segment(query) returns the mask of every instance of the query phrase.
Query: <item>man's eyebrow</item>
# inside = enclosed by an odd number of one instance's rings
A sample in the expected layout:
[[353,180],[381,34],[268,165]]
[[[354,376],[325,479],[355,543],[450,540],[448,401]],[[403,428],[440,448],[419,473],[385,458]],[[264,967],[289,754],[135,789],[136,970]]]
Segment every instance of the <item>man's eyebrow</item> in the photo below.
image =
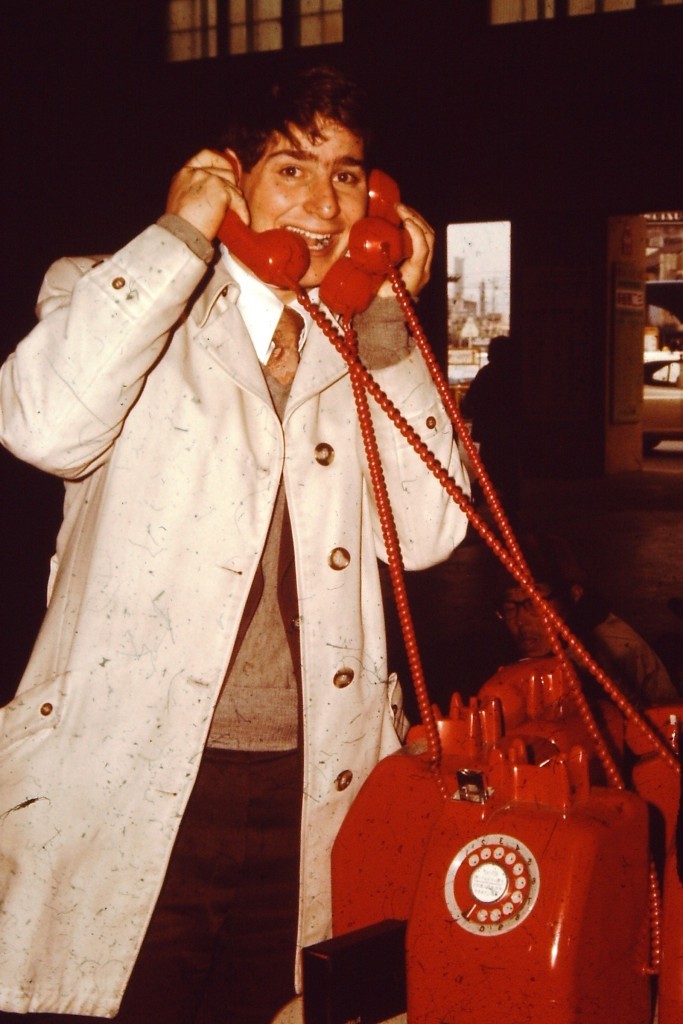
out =
[[[318,158],[316,153],[308,150],[292,148],[294,149],[282,149],[276,150],[269,154],[267,160],[273,160],[280,157],[308,162],[316,162]],[[362,159],[349,155],[340,157],[335,163],[339,166],[361,168],[365,166],[364,162]]]
[[271,160],[282,156],[290,159],[309,160],[316,159],[313,155],[302,149],[293,148],[291,149],[277,149],[268,154],[267,159]]
[[340,165],[344,166],[362,168],[366,165],[363,159],[358,158],[350,156],[346,156],[341,158],[338,162]]

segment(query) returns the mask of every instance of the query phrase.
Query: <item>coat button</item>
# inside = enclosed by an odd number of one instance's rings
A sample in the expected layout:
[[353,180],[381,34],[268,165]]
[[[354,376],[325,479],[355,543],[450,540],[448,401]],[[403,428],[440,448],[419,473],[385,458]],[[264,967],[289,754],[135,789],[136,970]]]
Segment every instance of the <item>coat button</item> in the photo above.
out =
[[112,287],[117,290],[122,289],[125,285],[125,279],[121,277],[116,277],[112,282]]
[[333,678],[334,686],[338,688],[345,688],[354,680],[354,671],[348,668],[342,668],[336,672]]
[[315,449],[315,458],[318,463],[323,466],[327,466],[331,464],[334,458],[335,454],[333,447],[326,443],[319,443]]
[[341,792],[347,788],[351,784],[353,777],[353,772],[350,770],[344,770],[339,774],[335,780],[336,789]]
[[331,550],[328,561],[331,568],[335,570],[343,570],[349,565],[351,558],[350,554],[347,549],[340,547]]
[[426,427],[431,430],[435,428],[437,423],[435,416],[429,416],[426,421]]
[[53,710],[53,706],[50,702],[45,702],[40,708],[40,714],[45,717],[49,716]]

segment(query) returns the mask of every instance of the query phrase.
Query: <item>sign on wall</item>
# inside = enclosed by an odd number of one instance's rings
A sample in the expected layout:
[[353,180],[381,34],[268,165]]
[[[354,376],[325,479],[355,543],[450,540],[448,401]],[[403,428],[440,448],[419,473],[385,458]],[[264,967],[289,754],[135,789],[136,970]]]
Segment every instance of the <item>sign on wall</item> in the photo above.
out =
[[637,264],[618,262],[613,264],[612,340],[612,361],[610,415],[613,424],[637,423],[641,418],[643,394],[643,338],[645,307],[645,284],[642,273]]

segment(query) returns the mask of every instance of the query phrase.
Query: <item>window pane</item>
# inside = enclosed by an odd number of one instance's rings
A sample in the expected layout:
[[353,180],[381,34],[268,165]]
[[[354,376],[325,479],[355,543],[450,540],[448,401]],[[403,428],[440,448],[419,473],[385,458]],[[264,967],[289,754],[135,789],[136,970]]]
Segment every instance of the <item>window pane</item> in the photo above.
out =
[[229,40],[229,52],[233,54],[247,53],[247,31],[244,25],[230,27]]
[[327,44],[336,43],[341,43],[343,40],[343,16],[341,12],[333,13],[325,14],[323,18],[323,43]]
[[300,45],[304,46],[319,45],[322,41],[322,32],[321,21],[318,15],[301,17],[300,30]]
[[195,0],[170,0],[167,10],[167,25],[170,32],[175,32],[186,31],[195,25]]
[[532,20],[538,18],[546,18],[554,16],[554,0],[523,0],[523,7],[525,20]]
[[[227,51],[232,54],[282,49],[284,44],[282,0],[167,0],[167,58],[173,61],[208,58]],[[296,39],[300,46],[343,42],[343,0],[292,0],[289,9],[298,13],[290,15],[294,23],[287,45],[292,45]],[[217,39],[219,12],[224,10],[227,17],[227,25],[222,28],[228,38]]]
[[274,50],[282,48],[282,27],[280,21],[265,21],[254,25],[253,39],[254,43],[253,48],[256,52]]
[[254,0],[253,7],[253,21],[257,22],[280,18],[282,13],[282,7],[281,0]]
[[521,6],[519,0],[491,0],[489,10],[489,20],[491,24],[502,24],[514,22],[521,20]]
[[[558,6],[554,0],[489,0],[489,20],[491,24],[502,24],[534,20],[541,18],[552,18],[564,12],[564,4]],[[566,14],[579,16],[589,14],[604,13],[616,11],[635,10],[639,5],[639,0],[566,0]],[[650,0],[650,6],[681,4],[683,0]],[[558,13],[557,6],[561,7]]]
[[490,20],[492,24],[501,23],[508,23],[534,20],[553,17],[555,13],[555,0],[491,0],[490,7]]
[[173,0],[169,0],[167,8],[167,25],[170,32],[177,31],[188,31],[193,30],[198,33],[203,25],[215,25],[217,20],[217,0]]
[[510,325],[510,274],[511,222],[504,221],[461,224],[449,224],[447,231],[447,240],[449,345],[459,348],[485,347],[492,336],[508,333]]
[[341,14],[333,13],[302,17],[300,28],[300,45],[305,46],[336,43],[343,41],[343,19]]
[[217,56],[216,20],[217,16],[217,0],[170,0],[167,10],[167,58],[171,61],[189,60]]
[[246,0],[229,0],[228,14],[229,18],[228,39],[228,52],[231,54],[240,54],[248,52],[248,42]]

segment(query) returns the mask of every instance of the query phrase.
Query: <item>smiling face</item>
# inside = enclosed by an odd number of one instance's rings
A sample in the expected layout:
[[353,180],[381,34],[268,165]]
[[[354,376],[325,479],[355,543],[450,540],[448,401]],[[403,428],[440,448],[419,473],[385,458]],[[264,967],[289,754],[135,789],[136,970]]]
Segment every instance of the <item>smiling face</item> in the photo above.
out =
[[318,285],[334,262],[346,252],[350,227],[365,215],[367,204],[367,184],[363,161],[364,149],[362,140],[336,121],[323,120],[318,123],[319,137],[312,139],[292,126],[290,138],[275,133],[253,169],[242,174],[240,184],[250,211],[252,228],[258,232],[274,228],[285,228],[302,236],[308,245],[311,258],[310,266],[301,283],[305,288]]

